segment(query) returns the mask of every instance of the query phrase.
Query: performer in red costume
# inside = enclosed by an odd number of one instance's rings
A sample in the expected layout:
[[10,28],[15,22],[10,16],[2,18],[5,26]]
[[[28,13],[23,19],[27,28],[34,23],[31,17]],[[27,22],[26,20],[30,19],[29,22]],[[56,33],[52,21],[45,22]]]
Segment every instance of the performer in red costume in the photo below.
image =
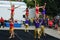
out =
[[13,22],[14,11],[16,9],[14,7],[16,6],[12,5],[11,8],[11,18]]
[[39,17],[40,11],[39,13],[39,8],[43,8],[42,7],[41,5],[40,7],[38,3],[35,8],[35,13],[36,17]]
[[20,7],[20,5],[16,7],[14,6],[16,5],[11,5],[11,9],[8,10],[11,10],[11,19],[13,22],[14,18],[13,20],[14,14],[14,12],[16,8]]
[[14,38],[14,22],[13,24],[12,20],[10,20],[10,37],[8,38]]
[[26,15],[27,19],[29,15],[29,11],[27,7],[26,9]]

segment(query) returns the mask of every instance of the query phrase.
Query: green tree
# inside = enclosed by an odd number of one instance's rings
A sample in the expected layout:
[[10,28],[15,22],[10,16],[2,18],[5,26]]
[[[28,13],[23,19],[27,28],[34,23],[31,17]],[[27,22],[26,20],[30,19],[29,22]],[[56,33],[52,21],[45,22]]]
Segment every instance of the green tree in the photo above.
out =
[[24,0],[24,1],[27,5],[29,7],[34,7],[35,4],[34,1]]
[[[59,7],[58,7],[59,4],[57,4],[58,2],[57,0],[47,0],[47,6],[46,6],[47,14],[53,16],[57,15],[59,11],[58,11],[59,10]],[[60,1],[59,2],[60,2]]]
[[[44,5],[45,1],[47,3],[46,7],[46,11],[47,15],[55,16],[56,15],[59,13],[60,13],[60,0],[36,0],[36,3],[40,5],[40,6],[43,5]],[[31,7],[35,7],[35,1],[33,0],[34,1],[29,1],[29,2],[26,0],[23,1],[26,2],[28,7],[31,6]]]

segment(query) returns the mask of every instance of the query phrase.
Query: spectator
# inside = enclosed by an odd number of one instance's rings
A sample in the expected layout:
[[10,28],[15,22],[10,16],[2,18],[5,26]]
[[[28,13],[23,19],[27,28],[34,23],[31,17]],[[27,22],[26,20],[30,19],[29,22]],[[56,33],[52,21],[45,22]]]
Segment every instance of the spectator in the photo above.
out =
[[1,18],[0,20],[0,28],[1,26]]
[[55,29],[59,28],[58,27],[58,24],[55,24]]
[[48,25],[48,21],[49,17],[47,16],[46,17],[45,22],[46,26],[45,24],[46,28]]
[[4,29],[4,20],[2,16],[1,19],[1,27],[2,25]]
[[58,24],[58,18],[57,20],[55,16],[54,19],[54,25],[57,24]]
[[50,28],[54,25],[53,24],[52,20],[48,19],[48,25]]

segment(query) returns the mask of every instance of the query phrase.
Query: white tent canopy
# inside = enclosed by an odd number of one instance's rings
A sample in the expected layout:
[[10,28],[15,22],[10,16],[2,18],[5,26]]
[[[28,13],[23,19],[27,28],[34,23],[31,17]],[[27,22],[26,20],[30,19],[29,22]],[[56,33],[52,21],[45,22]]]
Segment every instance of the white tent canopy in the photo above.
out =
[[[16,9],[15,10],[14,15],[15,13],[14,18],[16,20],[24,20],[23,15],[26,13],[24,12],[23,12],[26,8],[27,7],[25,3],[23,2],[17,2],[11,1],[11,3],[15,5],[15,7],[19,6],[20,4],[20,7]],[[0,17],[2,17],[6,20],[8,20],[10,17],[10,10],[7,9],[10,9],[11,5],[10,7],[10,1],[0,1]]]

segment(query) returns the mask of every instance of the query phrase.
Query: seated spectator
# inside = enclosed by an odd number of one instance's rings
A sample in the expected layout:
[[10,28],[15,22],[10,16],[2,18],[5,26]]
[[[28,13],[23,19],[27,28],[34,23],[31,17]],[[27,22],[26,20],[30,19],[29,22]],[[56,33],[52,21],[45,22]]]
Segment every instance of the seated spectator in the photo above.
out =
[[2,16],[1,19],[1,25],[4,29],[4,20]]
[[53,24],[52,20],[49,20],[48,18],[48,25],[50,28],[54,25]]

